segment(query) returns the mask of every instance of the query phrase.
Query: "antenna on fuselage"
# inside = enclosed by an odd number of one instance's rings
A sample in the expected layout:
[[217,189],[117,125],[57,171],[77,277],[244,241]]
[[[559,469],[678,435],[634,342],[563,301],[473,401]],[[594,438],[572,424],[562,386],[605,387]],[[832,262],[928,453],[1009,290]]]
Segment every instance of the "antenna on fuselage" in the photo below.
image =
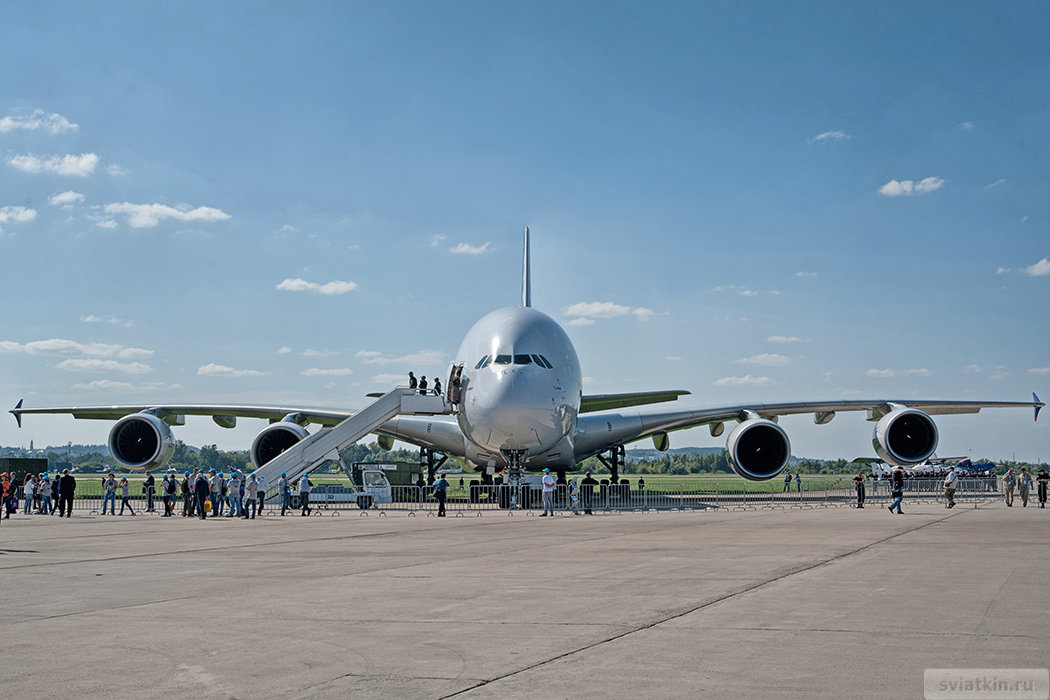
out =
[[522,290],[522,305],[525,307],[531,307],[531,275],[530,252],[530,237],[529,228],[526,227],[524,235],[523,269]]

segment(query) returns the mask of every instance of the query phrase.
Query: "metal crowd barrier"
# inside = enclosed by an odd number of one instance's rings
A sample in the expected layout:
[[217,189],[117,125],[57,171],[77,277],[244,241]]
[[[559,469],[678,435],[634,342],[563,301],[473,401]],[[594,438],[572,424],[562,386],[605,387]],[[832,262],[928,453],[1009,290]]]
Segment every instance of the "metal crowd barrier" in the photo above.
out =
[[[847,476],[826,482],[821,489],[792,488],[785,491],[779,481],[762,482],[681,484],[669,488],[639,487],[635,484],[601,484],[590,489],[590,495],[580,486],[578,511],[608,514],[637,511],[695,511],[779,509],[856,506],[856,490],[851,478]],[[352,509],[362,515],[394,513],[429,516],[437,516],[439,505],[430,486],[392,486],[389,503],[371,495],[360,501],[360,493],[349,487],[329,488],[310,498],[313,515],[336,514]],[[445,512],[452,517],[479,516],[485,513],[528,514],[536,515],[542,511],[541,492],[526,485],[518,487],[516,508],[511,508],[511,485],[449,486]],[[958,506],[976,507],[1002,498],[1002,487],[995,477],[960,478],[954,497]],[[939,478],[911,478],[904,481],[904,503],[945,504],[943,480]],[[99,479],[82,477],[78,482],[73,508],[78,512],[99,513],[104,497]],[[129,501],[136,514],[163,514],[163,500],[158,486],[153,498],[154,512],[146,513],[147,498],[140,483],[134,483]],[[890,480],[865,481],[866,504],[885,506],[892,500]],[[554,500],[556,512],[572,515],[568,484],[558,484]],[[263,515],[280,513],[281,499],[272,495],[265,501]],[[173,513],[180,516],[183,509],[183,498],[176,492]],[[23,487],[18,487],[19,515],[24,511]],[[298,493],[293,493],[289,509],[298,511]],[[117,490],[116,511],[120,511],[121,496]],[[1036,490],[1033,486],[1029,499],[1036,501]],[[52,498],[52,504],[57,510],[57,501]]]

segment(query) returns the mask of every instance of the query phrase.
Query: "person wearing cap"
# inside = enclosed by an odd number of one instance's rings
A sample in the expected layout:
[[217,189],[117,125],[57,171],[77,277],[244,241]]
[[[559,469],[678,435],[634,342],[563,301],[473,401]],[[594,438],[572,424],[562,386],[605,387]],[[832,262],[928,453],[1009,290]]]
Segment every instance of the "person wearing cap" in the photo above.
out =
[[127,477],[122,477],[120,484],[122,502],[121,507],[120,515],[123,515],[125,507],[127,507],[131,515],[136,515],[132,508],[129,501],[130,491],[130,486]]
[[60,478],[58,473],[56,473],[51,481],[51,490],[50,497],[51,499],[50,514],[53,515],[59,503],[59,482]]
[[105,515],[106,511],[106,504],[110,503],[110,514],[115,516],[115,506],[116,490],[118,485],[114,473],[110,472],[107,478],[102,481],[103,489],[104,493],[103,502],[100,514]]
[[180,483],[180,491],[183,502],[183,509],[182,516],[186,517],[190,516],[193,496],[193,492],[194,484],[191,480],[191,474],[188,470],[184,472],[184,477]]
[[285,472],[282,472],[278,481],[278,491],[281,498],[281,516],[284,516],[290,505],[290,486]]
[[161,517],[170,517],[170,499],[171,497],[169,493],[169,474],[164,474],[162,478],[161,489],[162,502],[164,510]]
[[1037,496],[1039,504],[1039,508],[1044,508],[1047,500],[1047,495],[1048,483],[1050,483],[1050,475],[1046,470],[1041,468],[1037,474],[1036,478],[1037,488]]
[[948,471],[943,483],[945,499],[946,499],[946,508],[950,509],[956,506],[954,496],[958,483],[958,475],[955,470],[955,466],[951,466]]
[[256,474],[251,473],[245,485],[245,490],[244,513],[242,517],[245,519],[254,519],[257,512],[258,484]]
[[1016,477],[1012,468],[1009,468],[1003,477],[1003,481],[1004,497],[1007,507],[1012,507],[1013,503],[1013,495],[1016,484]]
[[222,493],[224,486],[224,474],[213,468],[209,470],[211,475],[209,480],[210,492],[210,501],[212,505],[212,515],[217,517],[222,515],[223,501]]
[[555,516],[554,503],[554,495],[556,487],[556,480],[550,473],[549,468],[543,468],[542,491],[541,495],[543,507],[543,512],[540,517],[548,516],[548,512],[551,516]]
[[579,488],[576,477],[574,477],[569,481],[569,485],[570,504],[571,510],[574,515],[580,515],[578,504],[580,499],[579,492]]
[[41,500],[39,512],[43,514],[49,514],[53,511],[52,496],[52,483],[48,472],[44,472],[41,476],[41,480],[39,484],[38,491]]
[[440,474],[438,479],[433,483],[433,490],[434,496],[438,502],[438,517],[446,517],[446,511],[445,507],[447,495],[448,482],[444,475]]
[[59,480],[59,516],[62,517],[64,511],[67,518],[71,517],[76,483],[75,477],[70,474],[69,469],[64,469],[62,477]]
[[266,494],[266,487],[265,479],[262,475],[256,474],[257,494],[257,511],[259,515],[262,515]]
[[584,514],[591,515],[592,513],[593,488],[599,485],[599,482],[593,478],[589,470],[581,481],[581,499],[584,510]]
[[235,469],[231,471],[231,475],[226,484],[227,488],[229,510],[227,514],[228,519],[242,515],[242,509],[240,492],[241,486],[241,477],[239,472]]

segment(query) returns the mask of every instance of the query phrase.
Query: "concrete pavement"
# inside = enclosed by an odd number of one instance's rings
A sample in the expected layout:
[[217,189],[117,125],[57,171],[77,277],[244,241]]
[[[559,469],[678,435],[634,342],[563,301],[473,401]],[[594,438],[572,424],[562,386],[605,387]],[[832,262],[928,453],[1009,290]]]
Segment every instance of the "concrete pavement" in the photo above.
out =
[[567,697],[921,697],[925,667],[1046,668],[1049,644],[1046,620],[1050,510],[993,505],[953,510],[905,503],[905,515],[892,515],[883,508],[664,513],[542,518],[491,512],[481,517],[365,516],[260,518],[253,520],[78,516],[68,519],[25,515],[0,525],[0,579],[7,603],[0,607],[0,684],[7,696],[204,697]]

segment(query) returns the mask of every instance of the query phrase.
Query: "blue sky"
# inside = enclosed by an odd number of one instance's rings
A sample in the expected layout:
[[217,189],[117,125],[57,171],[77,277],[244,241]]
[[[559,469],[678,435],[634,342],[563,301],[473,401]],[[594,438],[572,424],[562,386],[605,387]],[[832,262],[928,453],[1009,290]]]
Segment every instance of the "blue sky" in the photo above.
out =
[[[815,3],[124,3],[8,2],[0,12],[0,216],[0,401],[30,405],[189,402],[277,403],[354,408],[407,373],[442,374],[468,327],[487,310],[520,302],[520,233],[533,229],[534,305],[564,323],[578,349],[590,393],[688,388],[687,406],[841,398],[1029,399],[1032,390],[1050,397],[1047,306],[1050,289],[1050,54],[1044,38],[1050,11],[1044,3],[882,3],[869,7]],[[1050,460],[1048,428],[1020,409],[940,419],[942,454]],[[783,420],[798,456],[833,457],[870,454],[870,426],[858,414],[817,427],[801,416]],[[22,430],[0,422],[0,444],[104,442],[108,428],[97,422],[30,417]],[[248,421],[231,432],[192,418],[176,435],[189,442],[243,450],[261,425]],[[699,429],[672,435],[672,445],[721,445]]]

